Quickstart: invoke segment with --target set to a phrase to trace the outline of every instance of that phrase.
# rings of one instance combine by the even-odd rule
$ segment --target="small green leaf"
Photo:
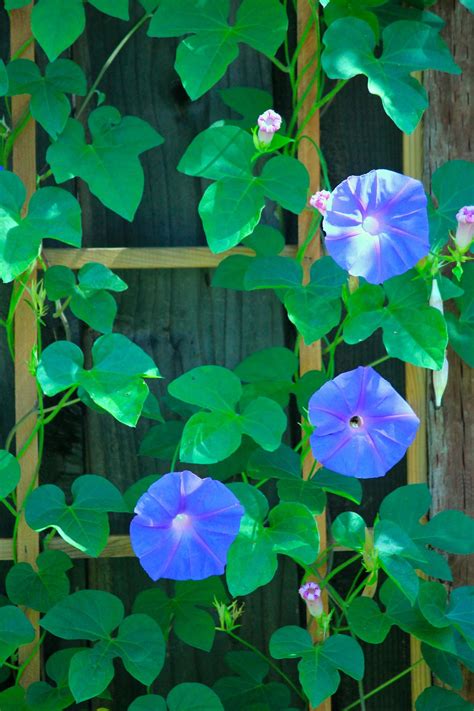
[[[252,437],[257,444],[267,451],[275,451],[280,445],[282,436],[286,429],[287,425],[287,418],[281,407],[277,403],[270,399],[265,397],[258,397],[247,405],[242,414],[240,423],[242,428],[242,432]]]
[[[70,663],[69,676],[69,686],[76,702],[80,703],[100,695],[108,687],[114,676],[113,654],[111,649],[105,641],[101,641],[91,649],[86,649],[75,654]]]
[[[202,684],[194,683],[183,683],[174,687],[167,696],[167,702],[169,711],[225,711],[218,696],[208,687]]]
[[[259,449],[254,452],[250,457],[247,469],[250,477],[259,480],[271,478],[282,479],[289,479],[293,481],[299,481],[301,477],[301,467],[299,455],[288,445],[282,444],[279,448],[272,452],[263,451]]]
[[[286,156],[276,156],[265,164],[260,177],[260,182],[263,186],[266,196],[275,201],[284,208],[298,215],[305,208],[307,201],[307,195],[309,187],[309,175],[305,166],[297,159]]]
[[[0,608],[0,664],[7,660],[17,649],[18,647],[29,643],[33,641],[35,635],[34,630],[30,622],[22,611],[17,607],[9,605],[5,605]]]
[[[317,471],[312,480],[325,491],[348,499],[358,504],[362,502],[362,488],[359,480],[338,474],[324,468],[322,468]]]
[[[250,134],[235,126],[225,125],[223,121],[219,121],[195,137],[182,157],[178,165],[178,170],[187,175],[201,177],[216,180],[223,178],[246,176],[251,172],[251,160],[255,150]]]
[[[12,454],[5,450],[0,450],[0,499],[5,498],[14,491],[20,480],[21,474],[20,466],[18,461]]]
[[[422,654],[425,661],[431,669],[434,675],[438,677],[441,681],[455,689],[461,689],[463,685],[463,675],[458,662],[457,658],[453,655],[434,648],[423,642],[421,648]]]
[[[153,694],[149,694],[149,695],[137,697],[130,705],[128,708],[128,711],[167,711],[167,706],[165,700],[160,696]]]
[[[472,711],[472,704],[453,692],[436,686],[432,686],[424,690],[421,695],[417,698],[415,705],[416,711]]]
[[[104,13],[113,17],[124,20],[129,20],[129,0],[88,0],[88,2]]]
[[[373,644],[381,644],[385,639],[392,625],[390,619],[382,613],[378,605],[373,599],[366,597],[358,597],[352,601],[347,610],[347,619],[352,632],[364,641]]]
[[[72,567],[72,563],[68,555],[60,551],[46,550],[37,557],[37,572],[29,563],[23,562],[15,564],[9,571],[6,578],[6,588],[9,599],[16,604],[25,606],[41,612],[47,612],[54,604],[68,595],[70,586],[66,571]]]
[[[269,649],[271,656],[276,659],[284,659],[297,657],[301,657],[304,653],[313,649],[313,643],[309,632],[303,628],[295,626],[286,626],[276,630],[270,638]]]
[[[285,248],[285,237],[280,231],[267,225],[260,224],[255,229],[244,241],[243,245],[255,251],[258,256],[268,256],[277,255]]]
[[[92,475],[84,475],[74,480],[72,487],[73,502],[67,505],[63,491],[54,485],[43,485],[33,491],[27,501],[25,515],[28,525],[36,531],[52,528],[57,531],[66,542],[91,556],[97,557],[105,547],[109,534],[108,511],[122,512],[127,510],[120,493],[112,483],[103,477]]]
[[[242,393],[240,380],[232,371],[220,366],[209,365],[194,368],[171,382],[168,387],[168,392],[174,397],[185,402],[214,411],[225,412],[232,412]]]
[[[336,518],[331,527],[332,534],[336,542],[341,545],[357,551],[363,551],[366,540],[366,525],[364,519],[358,514],[354,512],[343,512]]]
[[[86,143],[82,124],[75,119],[69,119],[64,130],[55,143],[47,150],[47,158],[56,181],[61,183],[75,177],[80,177],[87,183],[91,192],[107,207],[126,219],[132,221],[142,197],[144,185],[144,175],[139,159],[140,154],[158,146],[163,142],[162,137],[147,123],[138,117],[130,116],[122,117],[117,109],[109,106],[104,106],[94,110],[90,115],[88,121],[93,143]]]
[[[274,255],[258,257],[251,260],[246,269],[244,277],[244,286],[246,290],[267,289],[285,289],[293,287],[300,287],[302,283],[303,273],[301,265],[294,259],[286,257]]]
[[[4,96],[8,93],[9,85],[9,80],[7,71],[4,62],[0,58],[0,96]]]
[[[232,120],[226,119],[226,124],[238,126],[244,130],[249,130],[256,125],[257,117],[274,104],[271,93],[258,88],[232,86],[218,91],[220,97],[225,104],[243,117],[239,120]]]
[[[201,464],[211,464],[224,460],[237,450],[241,443],[242,431],[238,415],[231,411],[225,412],[218,411],[214,412],[200,412],[193,415],[185,425],[182,435],[180,453],[180,461]]]
[[[49,657],[46,663],[46,673],[49,678],[55,682],[55,687],[44,681],[34,682],[28,686],[27,693],[27,700],[28,708],[32,708],[36,711],[62,711],[73,704],[74,699],[69,689],[68,678],[70,662],[72,658],[81,648],[67,648],[54,653]]]
[[[156,678],[164,665],[166,645],[159,625],[146,614],[134,614],[125,618],[120,625],[117,636],[114,642],[114,652],[119,655],[127,671],[142,684],[149,686]]]
[[[33,8],[32,17],[32,31],[35,38],[46,53],[50,61],[54,60],[66,49],[71,46],[82,33],[85,26],[85,14],[83,0],[40,0]]]
[[[281,347],[267,348],[254,352],[235,367],[234,372],[242,381],[251,383],[266,380],[276,381],[285,380],[291,381],[298,368],[298,360],[295,354],[290,349]]]

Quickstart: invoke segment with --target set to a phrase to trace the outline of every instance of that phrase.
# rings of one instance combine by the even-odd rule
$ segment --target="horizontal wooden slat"
[[[130,544],[130,539],[128,535],[111,535],[107,545],[99,557],[108,558],[135,557]],[[90,556],[66,543],[62,538],[56,537],[49,542],[48,547],[49,549],[65,551],[71,558],[89,558]],[[0,560],[12,560],[12,539],[2,538],[0,541]],[[346,552],[351,549],[337,545],[334,549],[335,552]]]
[[[231,255],[247,255],[251,256],[255,254],[252,250],[240,247],[218,254],[214,254],[206,247],[160,247],[152,248],[144,247],[142,248],[94,248],[72,249],[46,249],[43,253],[43,258],[48,266],[61,265],[76,269],[81,267],[88,262],[98,262],[108,267],[116,269],[166,269],[189,268],[215,268],[222,260]],[[295,256],[297,247],[292,245],[287,245],[281,254],[285,256]]]

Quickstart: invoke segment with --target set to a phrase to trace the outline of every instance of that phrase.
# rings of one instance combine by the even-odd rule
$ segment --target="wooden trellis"
[[[253,253],[240,247],[220,255],[213,254],[205,247],[158,248],[113,248],[51,249],[45,250],[44,257],[48,265],[64,265],[76,270],[89,261],[99,262],[113,269],[160,269],[213,268],[231,253]],[[15,408],[17,421],[36,406],[37,399],[36,382],[30,373],[28,365],[36,342],[36,325],[34,315],[25,296],[18,307],[15,320]],[[419,413],[422,424],[418,437],[408,456],[408,479],[409,483],[426,481],[426,383],[423,371],[406,366],[406,397]],[[29,197],[35,188],[36,172],[36,139],[34,121],[30,122],[15,144],[13,152],[13,169],[26,185]],[[17,500],[20,507],[37,476],[38,458],[38,444],[35,439],[21,460],[22,479],[17,491]],[[23,517],[18,527],[17,546],[17,559],[34,564],[39,551],[39,536],[26,525]],[[11,12],[11,47],[13,53],[29,39],[31,6]],[[421,132],[417,131],[411,138],[404,137],[404,172],[417,177],[421,177]],[[310,172],[312,192],[319,189],[320,167],[317,153],[309,141],[302,141],[297,155]],[[300,354],[300,373],[321,368],[321,347],[318,341],[310,346],[301,345]],[[133,556],[128,536],[115,535],[110,537],[101,557],[128,557]],[[427,666],[420,663],[412,673],[412,696],[413,700],[431,682]],[[308,37],[299,58],[300,69],[317,54],[316,37],[313,31]],[[41,677],[40,656],[36,654],[20,681],[26,686]],[[306,26],[312,10],[307,0],[298,0],[298,37]],[[39,614],[29,610],[29,616],[36,630],[36,637],[33,643],[20,649],[20,662],[26,660],[39,638]],[[28,96],[12,98],[12,112],[14,124],[19,120],[28,104]],[[30,433],[35,418],[31,417],[17,431],[17,451],[21,448]],[[304,267],[307,274],[312,262],[320,256],[319,240],[315,239],[306,253]],[[54,549],[65,550],[72,558],[84,558],[84,554],[55,538],[49,545]],[[308,232],[310,216],[306,210],[298,219],[299,244],[303,242]],[[319,113],[315,112],[305,130],[319,145]],[[0,539],[0,560],[12,560],[12,539]],[[325,547],[327,536],[325,518],[319,516],[318,521],[322,548]],[[420,658],[419,642],[411,639],[411,662]],[[315,100],[317,89],[315,85],[305,99],[305,107],[308,111]],[[22,55],[34,60],[34,44],[30,44]],[[287,246],[282,254],[295,257],[297,247]],[[319,707],[319,711],[330,711],[332,704],[330,698]],[[309,73],[300,83],[299,92],[304,92]],[[308,474],[311,463],[308,457],[304,469],[304,475]]]

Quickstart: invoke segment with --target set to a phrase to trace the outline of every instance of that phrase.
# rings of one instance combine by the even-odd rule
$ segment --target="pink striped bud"
[[[322,190],[317,192],[311,196],[309,202],[311,206],[319,211],[321,215],[325,216],[327,207],[327,203],[330,196],[330,192],[326,190]]]
[[[259,130],[258,131],[258,138],[261,143],[266,144],[271,143],[274,134],[280,129],[282,121],[282,117],[272,109],[269,109],[259,116],[257,121]]]
[[[441,407],[442,399],[445,390],[447,385],[448,379],[449,365],[447,357],[445,356],[442,368],[437,371],[433,371],[433,387],[435,395],[435,404],[437,408]]]
[[[323,613],[323,608],[321,596],[321,589],[317,583],[311,581],[302,585],[299,589],[299,594],[306,603],[309,613],[316,618],[320,617]]]
[[[461,252],[466,252],[474,238],[474,206],[464,206],[457,213],[456,217],[458,224],[454,242]]]

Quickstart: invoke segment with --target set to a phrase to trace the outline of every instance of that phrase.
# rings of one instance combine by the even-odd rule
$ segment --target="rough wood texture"
[[[18,305],[15,317],[15,409],[17,422],[34,407],[37,399],[36,382],[28,370],[28,365],[36,340],[36,321],[27,297],[23,297]],[[35,189],[36,165],[35,124],[31,120],[16,142],[13,151],[13,170],[23,180],[29,197]],[[21,460],[21,480],[17,490],[17,504],[21,506],[36,474],[38,459],[38,445],[36,437]],[[34,564],[39,551],[39,539],[37,534],[28,527],[22,515],[18,528],[17,547],[18,560]],[[30,23],[31,5],[24,9],[12,11],[10,29],[12,55],[30,38]],[[26,613],[35,628],[35,638],[34,643],[19,648],[19,659],[20,665],[27,659],[39,638],[39,613],[28,609]],[[18,124],[29,104],[29,97],[24,95],[12,98],[12,120],[14,126]],[[28,666],[21,680],[23,687],[40,678],[40,656],[38,653]],[[32,417],[23,425],[19,427],[16,433],[16,446],[19,451],[29,436],[36,419]],[[28,59],[34,59],[34,46],[32,43],[23,56]],[[32,274],[30,284],[34,283],[36,274]]]
[[[460,3],[453,0],[447,0],[437,5],[436,10],[447,23],[442,33],[463,73],[460,77],[427,71],[424,82],[429,94],[430,106],[425,118],[424,163],[424,179],[428,187],[434,170],[447,160],[458,159],[472,160],[473,155],[474,87],[474,70],[472,38],[474,34],[474,16]],[[429,457],[430,483],[433,496],[433,513],[442,509],[460,509],[472,515],[474,511],[474,489],[472,473],[474,469],[474,371],[461,361],[450,348],[448,354],[450,372],[448,384],[441,408],[436,409],[430,383],[429,420]],[[473,556],[449,556],[453,570],[455,587],[472,583],[474,570]],[[466,680],[465,697],[474,702],[474,680],[472,676]]]

